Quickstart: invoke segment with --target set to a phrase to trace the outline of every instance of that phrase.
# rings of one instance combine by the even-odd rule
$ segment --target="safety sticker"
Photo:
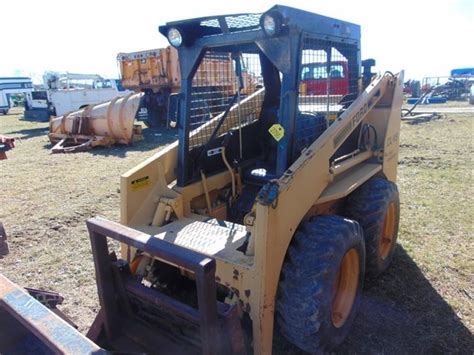
[[[285,132],[284,128],[279,124],[273,124],[269,129],[268,131],[277,142],[281,140],[284,136]]]
[[[149,176],[147,176],[131,181],[131,186],[132,190],[138,190],[144,188],[149,185],[150,181],[149,180]]]
[[[330,113],[327,115],[327,119],[330,121],[335,121],[336,117],[337,119],[337,114],[335,113]]]

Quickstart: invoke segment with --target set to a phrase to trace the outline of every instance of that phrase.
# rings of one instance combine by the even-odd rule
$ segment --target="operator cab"
[[[358,95],[360,71],[360,28],[356,25],[284,6],[275,6],[263,14],[244,14],[201,18],[170,23],[160,27],[160,31],[179,52],[182,81],[181,92],[177,97],[176,110],[169,110],[177,113],[176,122],[179,134],[177,187],[183,187],[227,170],[232,174],[232,194],[234,210],[242,208],[238,215],[242,216],[250,210],[260,189],[281,176],[301,154],[303,150],[309,147]],[[236,197],[236,188],[241,189]]]

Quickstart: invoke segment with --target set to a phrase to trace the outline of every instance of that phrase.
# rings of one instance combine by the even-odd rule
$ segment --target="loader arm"
[[[254,237],[249,245],[250,252],[257,256],[255,268],[259,280],[264,280],[252,286],[259,292],[258,300],[254,299],[251,310],[252,318],[258,320],[259,326],[254,328],[254,345],[256,353],[267,354],[272,348],[274,313],[274,305],[280,272],[288,247],[297,228],[314,206],[326,202],[334,201],[347,195],[375,174],[396,171],[397,154],[387,148],[397,146],[395,150],[398,154],[398,144],[393,144],[393,140],[398,141],[402,95],[403,72],[395,76],[388,74],[374,80],[356,100],[312,145],[307,148],[278,181],[278,193],[273,200],[257,203],[255,213],[251,219],[256,222],[252,228]],[[343,170],[337,164],[331,167],[331,159],[346,137],[362,122],[371,122],[381,130],[378,136],[380,150],[374,151],[360,152],[344,161]]]

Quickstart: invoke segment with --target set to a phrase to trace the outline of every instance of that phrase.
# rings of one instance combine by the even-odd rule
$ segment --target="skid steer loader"
[[[176,114],[172,118],[179,129],[179,140],[124,174],[121,179],[121,224],[97,217],[87,221],[91,242],[101,309],[86,337],[106,350],[170,354],[195,353],[217,354],[234,353],[271,354],[275,327],[292,343],[308,352],[325,352],[344,341],[354,320],[365,275],[376,276],[385,270],[391,261],[398,232],[399,204],[396,182],[403,73],[372,76],[370,70],[361,73],[360,26],[284,6],[275,6],[265,13],[219,16],[167,23],[159,30],[180,53],[181,91],[175,98]],[[234,89],[219,93],[202,91],[204,77],[196,77],[196,72],[221,70],[208,77],[223,81],[228,77],[235,77]],[[193,131],[189,122],[211,106],[220,113]],[[255,77],[254,92],[242,92],[244,75]],[[223,56],[231,56],[233,66],[221,72],[222,66],[212,64]],[[109,240],[121,242],[121,256],[109,251]],[[318,90],[308,90],[312,80],[317,81]],[[87,339],[82,339],[84,348],[93,349]],[[345,89],[333,89],[343,81]]]

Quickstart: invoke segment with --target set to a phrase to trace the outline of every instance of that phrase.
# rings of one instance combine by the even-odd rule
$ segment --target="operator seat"
[[[272,179],[277,178],[274,172],[276,163],[276,155],[277,143],[269,133],[268,130],[273,124],[277,122],[278,112],[278,108],[268,108],[262,110],[258,121],[259,123],[259,132],[256,138],[261,148],[262,155],[252,164],[245,169],[244,170],[243,177],[245,182],[255,185],[262,185]]]
[[[276,153],[278,144],[267,130],[277,121],[277,114],[276,110],[264,110],[261,115],[261,128],[259,138],[263,146],[262,149],[264,153],[262,160],[259,160],[244,170],[243,177],[245,182],[254,185],[263,185],[273,179],[279,178],[275,175],[276,157]],[[294,138],[290,164],[294,162],[300,155],[302,150],[310,145],[326,130],[327,126],[325,116],[319,113],[305,112],[299,112],[296,121],[296,128]]]

